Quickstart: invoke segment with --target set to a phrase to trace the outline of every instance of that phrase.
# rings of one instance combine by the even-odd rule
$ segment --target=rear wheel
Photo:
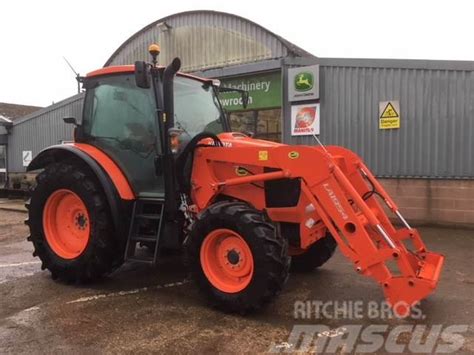
[[[216,307],[226,311],[244,313],[258,309],[273,299],[281,290],[287,280],[290,260],[288,256],[288,245],[286,240],[282,238],[275,226],[267,221],[262,213],[241,202],[220,202],[208,208],[196,221],[186,243],[187,265],[192,276],[207,299]]]
[[[312,271],[321,266],[329,260],[333,255],[337,246],[337,243],[330,233],[327,233],[326,236],[318,240],[309,247],[307,251],[302,254],[292,256],[291,267],[292,271],[303,272],[308,272]]]
[[[49,269],[53,277],[70,282],[90,281],[110,272],[121,264],[123,254],[119,251],[118,242],[113,236],[113,227],[106,198],[99,183],[89,171],[81,166],[67,163],[56,163],[47,167],[42,173],[37,176],[37,185],[28,204],[29,218],[26,223],[29,225],[31,234],[28,240],[32,241],[35,250],[33,254],[41,259],[43,269]]]

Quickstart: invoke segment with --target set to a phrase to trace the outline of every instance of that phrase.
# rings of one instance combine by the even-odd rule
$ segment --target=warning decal
[[[259,151],[258,154],[258,159],[261,161],[267,161],[268,159],[268,151]]]
[[[391,102],[388,102],[388,103],[383,112],[381,116],[381,118],[394,118],[399,117],[397,112],[394,108]]]
[[[22,158],[23,166],[26,167],[31,163],[32,159],[32,151],[30,150],[26,151],[22,151]]]
[[[390,101],[384,101],[379,103],[379,129],[389,129],[400,128],[399,101],[392,100]]]

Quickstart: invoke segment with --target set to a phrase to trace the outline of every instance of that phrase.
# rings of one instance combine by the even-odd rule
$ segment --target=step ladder
[[[124,260],[145,263],[151,265],[155,265],[159,255],[160,243],[159,243],[162,230],[162,224],[164,212],[164,199],[142,199],[144,198],[135,200],[133,205],[132,216],[125,251]],[[153,257],[146,255],[137,255],[137,243],[147,243],[154,244],[153,253]]]

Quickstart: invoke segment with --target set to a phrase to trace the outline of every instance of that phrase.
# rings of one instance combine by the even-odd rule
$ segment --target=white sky
[[[319,57],[386,58],[439,59],[456,60],[474,60],[474,2],[457,0],[444,1],[406,0],[379,1],[363,0],[293,0],[289,1],[207,0],[192,1],[186,0],[159,1],[137,0],[133,1],[77,0],[50,1],[46,0],[3,0],[0,5],[0,102],[46,106],[76,93],[76,83],[73,74],[67,66],[62,57],[66,57],[81,74],[100,68],[115,50],[130,36],[148,24],[168,15],[189,10],[213,10],[233,13],[254,21]]]

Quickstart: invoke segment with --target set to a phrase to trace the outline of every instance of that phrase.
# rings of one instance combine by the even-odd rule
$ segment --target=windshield
[[[183,130],[186,136],[193,137],[197,134],[205,131],[216,134],[221,133],[225,130],[223,115],[219,102],[211,85],[185,77],[177,76],[174,82],[174,103],[175,125]]]

